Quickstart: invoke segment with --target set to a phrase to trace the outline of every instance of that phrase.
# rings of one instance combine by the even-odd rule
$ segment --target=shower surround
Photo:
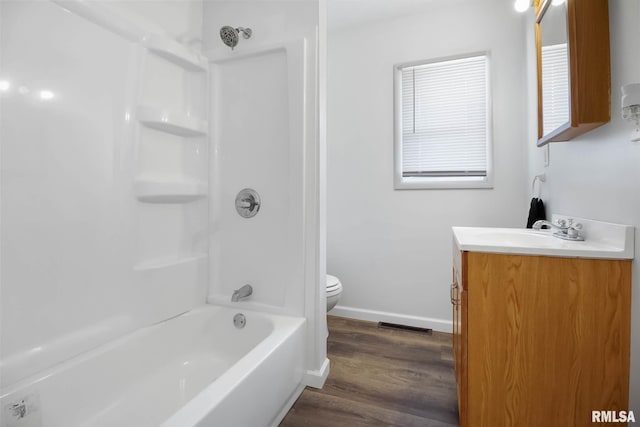
[[[323,198],[322,148],[319,126],[317,57],[319,6],[315,1],[290,2],[270,1],[241,2],[193,1],[110,2],[73,0],[0,2],[2,177],[1,318],[0,417],[3,426],[11,421],[26,397],[32,419],[54,426],[49,398],[55,395],[56,409],[74,411],[73,393],[62,386],[39,393],[39,387],[56,383],[55,375],[45,380],[42,373],[60,373],[81,363],[121,342],[141,337],[141,331],[165,325],[186,325],[182,313],[222,305],[238,312],[272,313],[300,325],[289,336],[305,345],[284,346],[299,363],[290,363],[291,375],[297,381],[261,420],[265,426],[275,422],[305,384],[320,386],[328,371],[325,343],[324,259],[323,214],[319,202]],[[236,215],[234,195],[244,187],[256,188],[264,203],[256,217],[248,219]],[[220,41],[219,29],[228,24],[253,28],[252,39],[241,39],[233,51]],[[250,282],[254,291],[249,299],[231,303],[232,291]],[[120,361],[106,357],[99,369],[125,372]],[[240,357],[233,366],[259,363],[260,358]],[[107,399],[92,406],[102,412],[116,402]],[[215,345],[221,348],[235,345],[231,334]]]

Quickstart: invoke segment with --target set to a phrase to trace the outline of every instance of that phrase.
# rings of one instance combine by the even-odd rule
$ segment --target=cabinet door
[[[464,313],[468,313],[468,322],[472,327],[465,343],[471,355],[468,360],[468,423],[473,427],[515,426],[520,427],[592,427],[591,411],[598,408],[628,408],[629,373],[631,261],[626,261],[478,253],[472,252],[467,256],[468,278],[462,298],[463,312],[461,335],[466,336]],[[471,300],[467,312],[464,299],[467,292]]]

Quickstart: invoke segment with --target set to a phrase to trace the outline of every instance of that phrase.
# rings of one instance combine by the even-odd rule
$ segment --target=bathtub
[[[18,426],[67,427],[75,426],[100,427],[188,427],[192,426],[231,427],[255,427],[276,425],[302,390],[304,343],[304,318],[288,317],[226,307],[207,305],[138,331],[60,364],[3,391],[0,398],[3,427]],[[240,329],[235,327],[233,319],[238,312],[244,314],[247,323]],[[22,409],[24,418],[16,423]]]

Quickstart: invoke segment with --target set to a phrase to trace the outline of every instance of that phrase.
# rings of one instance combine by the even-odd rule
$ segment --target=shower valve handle
[[[238,205],[239,207],[247,209],[252,210],[254,209],[257,203],[256,203],[255,199],[249,198],[243,198],[239,204]]]
[[[260,208],[261,203],[260,198],[258,194],[255,190],[249,188],[245,188],[238,193],[235,200],[235,207],[238,214],[244,218],[250,218],[256,215]]]

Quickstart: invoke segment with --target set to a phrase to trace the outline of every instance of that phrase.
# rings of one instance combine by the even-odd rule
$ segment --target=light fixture
[[[628,121],[635,122],[636,129],[632,131],[631,138],[631,142],[640,142],[640,83],[633,83],[622,86],[622,118]]]
[[[39,93],[39,97],[43,100],[50,100],[54,98],[55,96],[55,95],[52,91],[48,90],[41,90]]]
[[[5,92],[9,90],[11,86],[10,82],[7,80],[0,80],[0,91]]]
[[[531,0],[515,0],[514,7],[514,9],[518,12],[525,12],[531,5]]]

